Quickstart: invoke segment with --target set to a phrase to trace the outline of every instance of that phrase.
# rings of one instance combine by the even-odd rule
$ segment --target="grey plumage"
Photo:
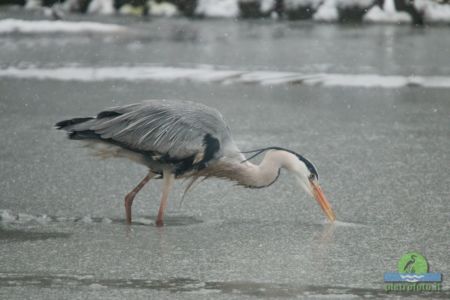
[[[111,108],[101,112],[94,118],[77,118],[59,122],[56,126],[69,132],[72,139],[81,139],[118,145],[128,150],[148,155],[141,162],[159,172],[162,167],[160,160],[180,162],[186,160],[181,168],[189,168],[186,164],[205,163],[218,159],[225,155],[227,151],[232,155],[237,155],[238,151],[231,137],[230,130],[219,111],[204,105],[187,101],[155,100],[149,100],[139,103]],[[208,146],[214,148],[208,150]],[[209,157],[205,157],[208,153]]]

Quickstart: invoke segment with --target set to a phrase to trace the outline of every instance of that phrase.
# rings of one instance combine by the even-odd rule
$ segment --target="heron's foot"
[[[157,219],[155,223],[155,224],[157,227],[161,227],[164,226],[164,223],[162,219]]]
[[[127,224],[131,224],[132,220],[132,204],[136,194],[132,192],[125,197],[124,206],[125,204],[126,216],[126,222]]]

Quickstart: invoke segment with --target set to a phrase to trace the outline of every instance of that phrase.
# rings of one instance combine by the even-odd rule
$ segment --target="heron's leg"
[[[126,195],[124,203],[125,204],[126,216],[126,223],[131,224],[132,217],[131,216],[131,209],[133,201],[138,192],[148,183],[150,179],[154,177],[156,174],[150,171],[145,177],[131,192]]]
[[[163,222],[164,212],[167,205],[168,196],[173,184],[175,177],[175,175],[170,172],[165,170],[164,172],[163,170],[163,177],[164,181],[159,210],[158,215],[156,221],[156,226],[163,226]]]

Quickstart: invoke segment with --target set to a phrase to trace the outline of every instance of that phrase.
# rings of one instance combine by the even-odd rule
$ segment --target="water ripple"
[[[120,278],[100,278],[90,274],[74,275],[60,274],[30,273],[5,273],[0,273],[0,287],[18,287],[31,286],[43,288],[64,288],[68,286],[75,288],[104,289],[142,289],[164,291],[175,293],[194,293],[203,294],[216,293],[253,296],[263,298],[284,297],[282,298],[305,297],[311,298],[316,297],[357,298],[385,298],[390,296],[401,297],[401,296],[408,297],[412,295],[404,294],[389,294],[384,292],[382,288],[355,288],[336,286],[305,285],[242,281],[202,281],[190,278],[173,277],[162,279]],[[414,295],[422,298],[447,299],[450,295],[450,291],[445,290],[440,293],[419,293]]]

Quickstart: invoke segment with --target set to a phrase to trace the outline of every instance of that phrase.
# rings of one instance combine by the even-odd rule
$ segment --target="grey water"
[[[332,298],[361,298],[412,297],[449,298],[450,158],[450,101],[448,89],[407,86],[394,88],[341,86],[337,87],[203,82],[184,80],[112,80],[92,81],[7,77],[0,78],[0,297],[11,299],[101,298],[106,299],[141,298],[177,299]],[[136,67],[149,65],[196,68],[202,66],[233,70],[416,76],[448,76],[450,44],[447,27],[416,28],[390,25],[351,26],[265,21],[135,19],[106,17],[100,21],[120,23],[130,29],[130,33],[82,33],[0,34],[0,69],[15,68],[102,67],[119,66]],[[172,193],[165,228],[152,226],[159,204],[160,181],[151,182],[138,196],[133,207],[135,222],[130,227],[124,224],[123,196],[145,175],[146,169],[125,160],[97,160],[88,151],[53,128],[54,123],[68,117],[92,115],[104,108],[154,98],[187,99],[218,108],[229,123],[236,141],[242,150],[271,146],[281,146],[301,153],[316,165],[322,187],[335,210],[338,222],[327,224],[317,203],[298,188],[286,171],[275,184],[265,189],[243,189],[225,181],[207,180],[194,189],[180,206],[183,183],[179,182]],[[382,274],[396,271],[398,259],[407,251],[419,251],[427,258],[431,271],[443,273],[442,293],[386,293]]]

